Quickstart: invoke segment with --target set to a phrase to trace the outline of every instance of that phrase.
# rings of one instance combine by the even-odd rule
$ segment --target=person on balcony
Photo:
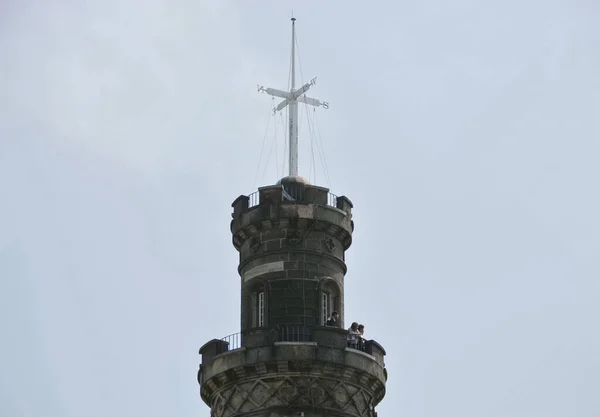
[[[338,327],[339,314],[335,309],[331,314],[331,316],[327,319],[326,324],[326,326],[329,326]]]
[[[366,340],[364,337],[364,326],[363,324],[359,324],[357,328],[359,334],[358,335],[358,348],[363,351],[365,350],[365,344]]]
[[[357,322],[353,322],[351,326],[348,330],[347,343],[348,341],[348,347],[355,349],[357,349],[358,339],[359,335],[358,328],[359,324]]]

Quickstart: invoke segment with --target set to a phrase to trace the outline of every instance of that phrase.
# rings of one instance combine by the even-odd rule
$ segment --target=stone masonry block
[[[286,360],[281,360],[277,362],[279,372],[288,372],[288,361]]]
[[[266,364],[263,362],[255,364],[255,367],[257,374],[261,375],[262,374],[266,374],[267,372]]]
[[[277,239],[282,239],[286,238],[287,232],[285,229],[273,228],[272,229],[264,230],[261,234],[261,238],[263,241],[267,241]]]
[[[283,242],[279,239],[275,240],[267,241],[266,244],[266,249],[264,249],[268,252],[275,251],[280,250],[282,246],[281,242]]]

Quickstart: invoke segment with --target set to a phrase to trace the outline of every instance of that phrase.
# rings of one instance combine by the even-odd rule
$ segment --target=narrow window
[[[322,313],[323,317],[322,324],[326,325],[328,317],[329,317],[329,294],[327,293],[323,293],[322,296]]]
[[[257,327],[258,317],[258,313],[257,304],[258,306],[257,294],[252,292],[250,301],[251,313],[251,327],[253,328]]]
[[[264,325],[264,292],[260,292],[258,295],[258,327],[263,327]]]

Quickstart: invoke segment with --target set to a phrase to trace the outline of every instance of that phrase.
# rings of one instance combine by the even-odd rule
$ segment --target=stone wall
[[[243,348],[219,354],[221,341],[213,340],[201,348],[202,360],[202,369],[198,376],[203,400],[211,407],[214,417],[232,417],[241,413],[245,416],[266,415],[261,413],[272,413],[276,416],[291,415],[296,412],[312,412],[316,416],[340,416],[375,417],[375,407],[385,395],[386,372],[383,360],[385,353],[382,347],[373,341],[368,342],[366,352],[346,348],[345,332],[339,329],[325,328],[312,328],[312,342],[272,342],[274,334],[259,330]],[[286,414],[277,414],[278,410],[285,410]]]
[[[264,309],[263,326],[283,324],[295,324],[316,325],[323,324],[323,294],[329,294],[328,311],[338,310],[341,316],[340,325],[344,326],[344,276],[346,272],[345,252],[351,244],[353,225],[351,218],[351,203],[344,197],[339,197],[335,208],[327,204],[327,189],[306,185],[302,201],[286,201],[283,197],[281,186],[266,187],[260,188],[260,204],[250,208],[247,197],[241,196],[232,204],[234,211],[231,226],[234,245],[240,254],[239,272],[241,277],[242,295],[241,330],[245,331],[259,325],[256,315],[257,294],[264,293]]]

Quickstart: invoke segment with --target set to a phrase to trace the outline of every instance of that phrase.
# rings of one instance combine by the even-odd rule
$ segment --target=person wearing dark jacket
[[[327,319],[326,324],[326,326],[339,327],[338,320],[339,322],[339,314],[338,312],[334,310],[331,314],[331,316]]]

